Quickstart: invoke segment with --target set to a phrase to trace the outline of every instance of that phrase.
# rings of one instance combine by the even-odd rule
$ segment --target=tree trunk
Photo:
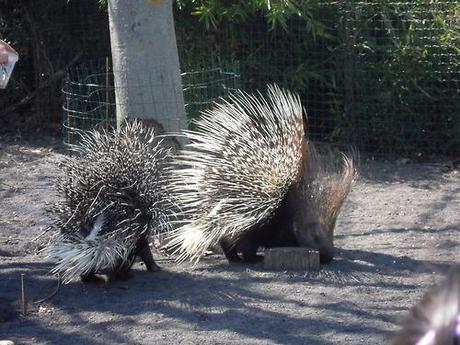
[[[175,132],[186,126],[185,113],[178,55],[172,9],[172,0],[108,0],[108,8],[116,101],[117,127],[126,118],[136,118],[157,121],[167,132]]]

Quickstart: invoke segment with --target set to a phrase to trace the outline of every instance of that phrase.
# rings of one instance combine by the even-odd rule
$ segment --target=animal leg
[[[259,247],[259,243],[250,238],[248,238],[239,242],[237,246],[238,251],[240,251],[243,259],[243,261],[250,263],[259,262],[263,260],[263,256],[257,255],[257,251]]]
[[[91,283],[100,282],[99,278],[96,275],[94,271],[92,271],[88,273],[80,276],[82,281],[82,282],[87,283]]]
[[[137,254],[145,264],[148,271],[159,271],[161,268],[155,263],[147,238],[144,238],[139,241],[136,248],[136,252]]]
[[[227,240],[223,239],[219,242],[225,256],[229,262],[241,262],[241,260],[237,252],[236,245],[232,244],[230,244]]]

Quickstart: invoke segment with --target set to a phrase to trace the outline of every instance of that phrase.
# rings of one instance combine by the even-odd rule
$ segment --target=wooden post
[[[276,248],[265,249],[264,262],[264,268],[270,270],[300,270],[304,271],[315,270],[319,270],[320,264],[319,255],[318,251],[312,249],[299,247],[280,247]]]

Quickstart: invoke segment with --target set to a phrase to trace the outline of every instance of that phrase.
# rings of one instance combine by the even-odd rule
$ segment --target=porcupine
[[[331,262],[334,254],[333,233],[338,214],[356,175],[354,161],[343,154],[341,171],[328,169],[324,157],[316,153],[312,143],[305,137],[302,107],[299,96],[275,86],[269,86],[266,98],[259,93],[253,95],[239,91],[203,113],[201,119],[195,122],[195,129],[184,133],[189,142],[174,160],[169,185],[178,205],[182,205],[181,213],[184,220],[171,232],[169,246],[175,248],[179,260],[198,260],[209,247],[219,243],[228,261],[259,261],[258,247],[299,246],[311,247],[319,250],[321,263]]]
[[[456,266],[451,269],[443,281],[425,294],[421,300],[413,307],[405,321],[403,327],[393,345],[460,345],[460,266]]]
[[[155,134],[153,129],[146,127],[136,120],[124,124],[119,131],[93,131],[82,135],[80,144],[74,147],[76,154],[68,157],[63,164],[67,176],[57,181],[57,189],[66,198],[52,208],[56,219],[50,227],[60,233],[52,244],[48,251],[48,256],[58,261],[51,273],[59,273],[64,282],[69,282],[80,276],[83,281],[101,280],[106,281],[128,278],[130,269],[137,255],[141,258],[150,272],[158,269],[149,247],[148,236],[164,229],[167,223],[165,190],[162,181],[164,160],[169,156],[169,151]]]

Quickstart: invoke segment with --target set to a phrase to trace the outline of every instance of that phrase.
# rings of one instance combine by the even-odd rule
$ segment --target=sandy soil
[[[62,158],[57,140],[44,139],[32,143],[0,141],[0,339],[12,339],[17,344],[311,344],[389,344],[406,311],[430,285],[439,280],[450,264],[460,261],[459,242],[460,218],[460,172],[454,168],[440,164],[411,164],[376,162],[363,164],[360,177],[340,217],[336,232],[337,258],[318,273],[265,271],[261,265],[230,265],[219,255],[209,256],[195,267],[174,265],[170,259],[155,255],[164,271],[150,274],[139,264],[135,265],[133,279],[104,286],[87,285],[77,282],[61,286],[56,295],[43,302],[36,302],[51,294],[57,285],[57,279],[47,273],[53,265],[35,253],[46,243],[48,234],[42,232],[49,222],[45,206],[58,198],[52,187],[53,180],[60,172],[57,164]],[[20,274],[25,273],[29,300],[27,317],[19,314]]]

